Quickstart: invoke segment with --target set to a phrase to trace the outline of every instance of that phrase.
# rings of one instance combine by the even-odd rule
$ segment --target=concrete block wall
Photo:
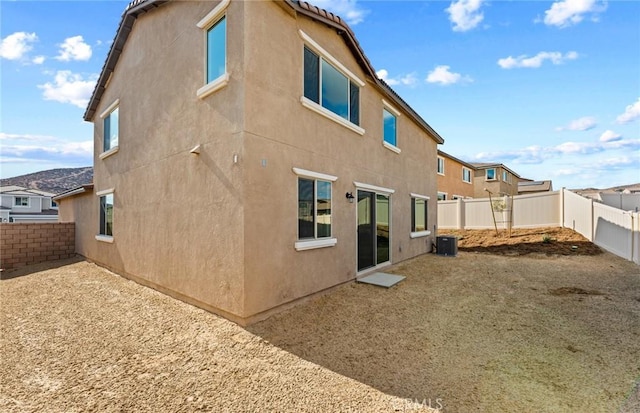
[[[0,223],[0,268],[5,270],[14,269],[27,265],[40,263],[55,260],[69,258],[75,256],[75,223]]]

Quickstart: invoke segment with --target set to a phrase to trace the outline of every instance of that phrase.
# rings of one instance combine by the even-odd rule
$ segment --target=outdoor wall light
[[[347,192],[345,196],[346,196],[346,197],[349,202],[349,203],[353,203],[354,201],[354,196],[351,192]]]

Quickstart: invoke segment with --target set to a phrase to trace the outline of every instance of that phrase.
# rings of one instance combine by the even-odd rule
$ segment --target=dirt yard
[[[640,380],[640,267],[606,252],[583,255],[583,243],[569,253],[527,250],[526,256],[499,248],[496,256],[488,247],[469,253],[463,244],[481,236],[466,232],[457,258],[428,254],[386,269],[408,278],[390,290],[353,282],[245,329],[223,319],[126,280],[84,261],[0,281],[0,411],[23,412],[125,411],[304,412],[372,412],[417,411],[428,404],[445,412],[640,412],[640,394],[635,386]],[[540,234],[531,237],[531,244],[578,243],[550,233],[557,240],[544,243]]]
[[[458,247],[460,251],[477,252],[504,255],[522,255],[533,254],[556,255],[596,255],[603,252],[600,248],[578,233],[566,228],[556,228],[515,229],[510,232],[504,229],[494,230],[440,230],[439,235],[451,235],[458,238]]]

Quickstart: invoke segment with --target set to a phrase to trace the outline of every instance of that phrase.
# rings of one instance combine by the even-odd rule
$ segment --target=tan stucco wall
[[[231,76],[228,86],[202,101],[195,93],[204,83],[204,31],[195,26],[217,4],[213,2],[179,2],[166,4],[158,10],[140,16],[135,24],[94,118],[95,128],[95,192],[114,188],[114,243],[110,244],[92,240],[93,248],[87,248],[87,256],[121,273],[130,274],[196,300],[237,315],[243,314],[243,219],[242,170],[233,164],[232,154],[242,151],[242,113],[243,2],[231,2],[228,15],[228,71]],[[97,157],[102,151],[102,124],[99,114],[118,98],[120,107],[119,152],[102,160]],[[190,150],[198,144],[202,144],[201,155],[190,154]]]
[[[107,251],[98,251],[98,248],[103,246],[103,243],[97,243],[94,238],[98,231],[99,223],[99,201],[92,191],[89,191],[78,195],[58,200],[59,212],[59,222],[64,223],[75,222],[75,252],[86,257],[100,257],[104,259],[104,262],[108,262],[108,257],[102,255]]]
[[[436,183],[434,178],[437,144],[403,114],[398,119],[398,145],[402,151],[399,155],[382,146],[382,96],[369,81],[360,91],[360,125],[367,132],[362,136],[312,111],[301,104],[303,77],[303,40],[297,30],[302,30],[362,80],[368,79],[336,31],[302,16],[295,18],[268,2],[247,2],[246,45],[245,152],[242,166],[245,170],[245,251],[246,307],[247,314],[254,314],[283,303],[353,279],[356,275],[356,203],[350,204],[345,197],[346,192],[356,193],[354,181],[392,189],[392,262],[397,262],[431,250],[432,237],[410,239],[411,214],[410,192],[432,196],[429,211],[429,228],[436,224]],[[332,230],[338,244],[333,247],[297,252],[294,247],[297,236],[297,176],[291,169],[295,167],[336,176],[338,180],[333,183],[332,215]],[[279,39],[275,41],[262,42],[257,39]]]
[[[495,195],[507,194],[510,195],[517,195],[518,193],[517,185],[519,178],[507,171],[511,178],[511,183],[502,181],[503,176],[502,175],[504,170],[502,167],[496,166],[496,179],[490,181],[486,180],[486,169],[479,169],[475,171],[473,176],[474,184],[474,198],[486,198],[489,196],[485,188],[492,192]]]
[[[454,195],[473,198],[475,196],[473,180],[474,180],[474,173],[472,168],[468,168],[471,170],[471,182],[467,183],[462,180],[463,174],[463,165],[459,162],[446,156],[439,155],[444,159],[444,175],[437,174],[437,186],[439,192],[443,192],[447,194],[447,200],[453,200]]]
[[[91,221],[91,230],[83,226],[79,253],[122,274],[242,322],[272,308],[350,280],[356,277],[356,205],[345,200],[345,192],[356,192],[354,181],[392,189],[392,263],[429,251],[434,236],[410,239],[410,192],[430,196],[428,224],[431,231],[436,222],[436,143],[404,113],[398,118],[398,145],[403,151],[399,155],[382,146],[382,95],[369,80],[360,95],[362,136],[306,108],[301,105],[303,41],[297,30],[301,28],[362,80],[368,80],[336,31],[303,17],[295,18],[273,2],[231,2],[227,12],[227,70],[231,76],[228,86],[200,100],[195,91],[204,84],[204,32],[195,26],[217,3],[208,2],[173,2],[138,18],[95,115],[95,192],[114,188],[114,243],[95,241],[98,224],[98,197],[94,194],[78,201],[94,212],[76,213],[74,218]],[[292,167],[338,176],[333,185],[333,234],[338,240],[334,247],[297,252],[293,247],[297,237],[297,179]],[[119,98],[120,133],[118,153],[99,160],[102,149],[102,121],[98,115]],[[202,144],[200,156],[188,153],[196,144]]]

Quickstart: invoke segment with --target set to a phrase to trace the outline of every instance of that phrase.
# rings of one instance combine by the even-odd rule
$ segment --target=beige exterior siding
[[[98,242],[99,200],[95,193],[61,200],[64,219],[78,221],[77,252],[113,270],[244,324],[260,318],[274,308],[356,278],[356,203],[348,203],[345,192],[357,193],[354,181],[395,190],[391,197],[391,262],[398,262],[430,250],[434,235],[411,239],[411,193],[429,196],[428,228],[433,230],[436,223],[436,142],[403,111],[397,121],[399,155],[382,145],[382,99],[390,100],[359,66],[343,39],[334,30],[307,17],[291,13],[272,2],[231,2],[227,10],[227,71],[231,77],[227,86],[200,100],[195,91],[204,85],[204,31],[195,26],[216,4],[209,2],[171,2],[138,17],[95,115],[95,192],[114,188],[113,243]],[[363,136],[303,106],[303,39],[298,30],[303,31],[366,84],[360,90],[360,125],[365,131]],[[332,185],[332,236],[338,240],[335,246],[296,252],[298,216],[298,179],[294,167],[338,177]],[[102,112],[119,99],[119,150],[102,160]],[[189,152],[194,146],[201,145],[199,156]]]
[[[480,168],[474,171],[474,184],[475,198],[483,198],[489,196],[485,188],[492,192],[493,195],[518,195],[518,187],[519,177],[499,165],[496,165],[489,168]],[[486,180],[486,169],[495,169],[496,173],[496,179],[492,180]],[[507,182],[503,178],[503,174],[505,171],[508,175]]]
[[[470,165],[466,165],[457,159],[443,152],[439,152],[438,156],[444,160],[444,174],[437,174],[437,180],[438,192],[447,193],[447,200],[453,200],[454,196],[466,198],[472,198],[476,196],[473,183],[474,171]],[[466,168],[470,170],[471,178],[471,182],[463,182],[463,168]]]

